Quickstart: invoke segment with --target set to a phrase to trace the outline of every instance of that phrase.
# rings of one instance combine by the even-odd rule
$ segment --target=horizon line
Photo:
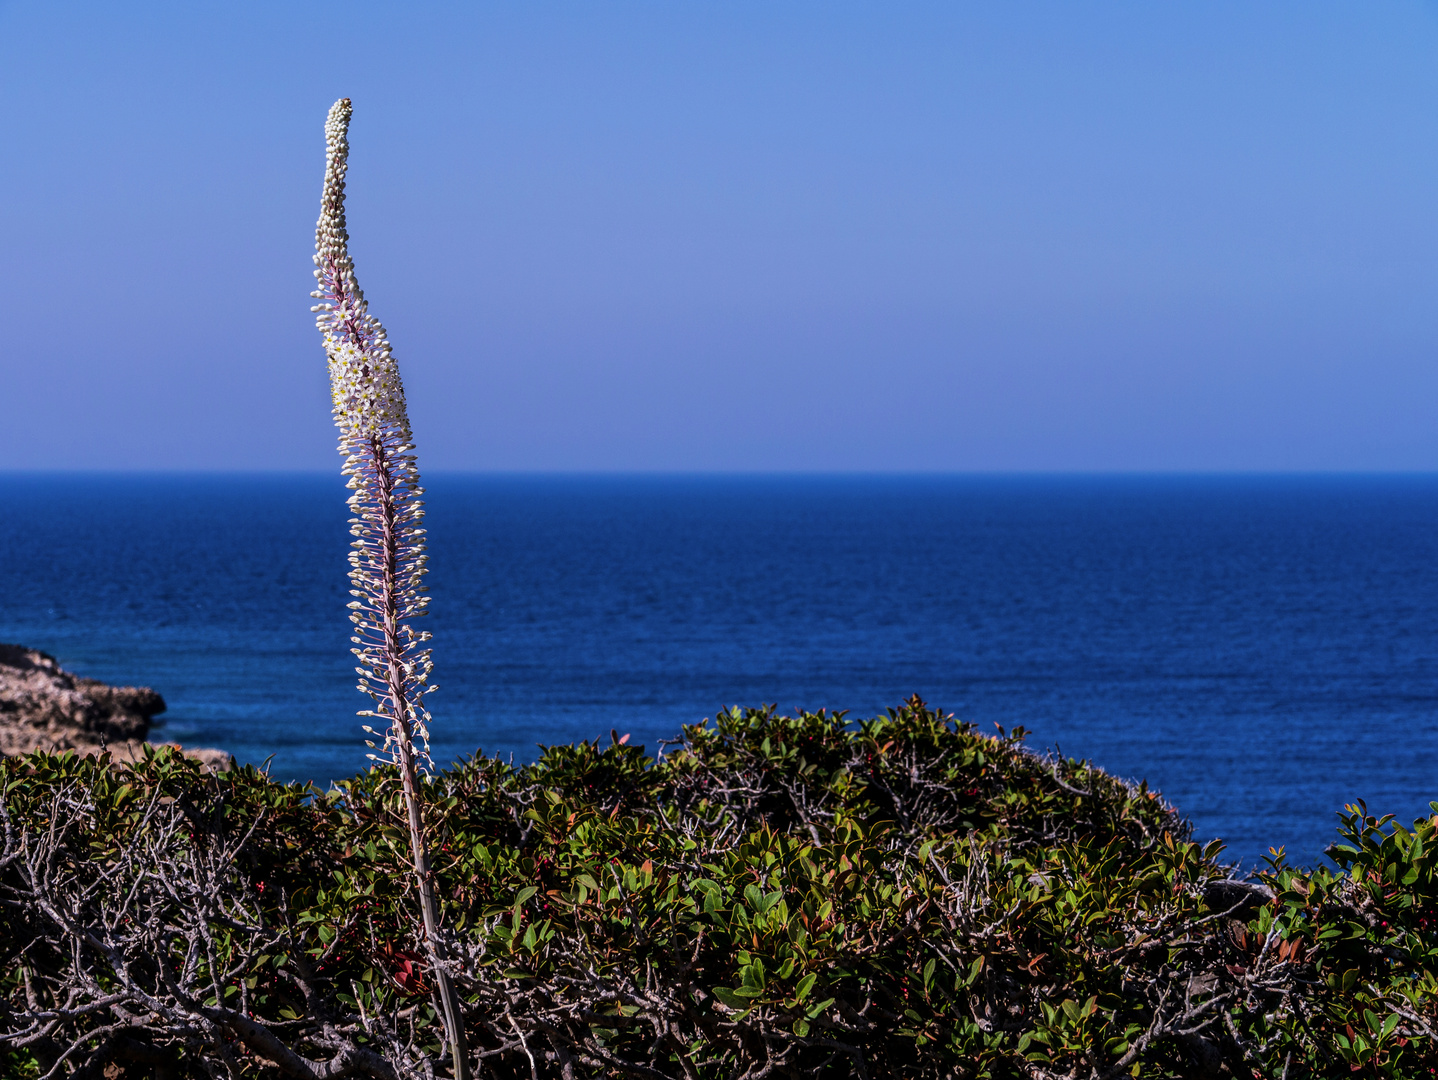
[[[533,469],[433,468],[420,470],[424,476],[492,477],[498,479],[673,479],[894,478],[1178,478],[1425,477],[1438,476],[1437,466],[1426,469],[1318,468],[1122,468],[1104,469],[1072,468],[992,469]],[[0,467],[0,478],[107,477],[339,477],[339,469],[297,468],[152,468],[60,467],[14,468]]]

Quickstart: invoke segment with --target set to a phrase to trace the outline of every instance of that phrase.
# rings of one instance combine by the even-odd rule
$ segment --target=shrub
[[[1407,830],[1356,807],[1344,820],[1339,870],[1298,871],[1276,854],[1261,886],[1229,881],[1216,844],[1202,850],[1159,796],[1076,761],[1043,759],[1022,748],[1022,732],[987,738],[914,700],[880,718],[849,724],[842,714],[734,710],[693,728],[656,760],[622,739],[547,748],[533,766],[477,756],[427,781],[437,878],[472,1066],[495,1076],[802,1077],[1433,1076],[1435,818]],[[130,768],[66,755],[0,762],[6,842],[0,861],[0,1044],[12,1075],[245,1076],[433,1075],[444,1049],[423,942],[414,924],[408,826],[395,769],[380,765],[329,791],[276,783],[250,767],[215,776],[165,750]]]

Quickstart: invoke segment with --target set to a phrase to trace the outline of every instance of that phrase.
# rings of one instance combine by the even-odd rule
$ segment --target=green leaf
[[[835,999],[831,997],[811,1007],[807,1011],[807,1015],[811,1020],[816,1018],[826,1010],[834,1003]]]
[[[746,988],[736,990],[725,987],[716,987],[711,991],[714,997],[729,1007],[739,1009],[748,1009],[752,1004],[748,999],[760,995],[763,991],[757,991]]]
[[[796,987],[795,994],[796,999],[801,1002],[806,998],[812,989],[817,979],[817,973],[810,973],[801,978]]]
[[[765,985],[765,974],[761,960],[755,958],[753,962],[743,967],[741,971],[744,986],[754,987],[762,990]]]

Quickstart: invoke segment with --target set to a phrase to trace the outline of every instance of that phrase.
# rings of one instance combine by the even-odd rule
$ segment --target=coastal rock
[[[1247,917],[1274,899],[1274,892],[1264,884],[1230,878],[1210,880],[1204,888],[1204,904],[1214,911],[1229,912]]]
[[[152,689],[140,687],[117,687],[66,672],[51,655],[19,645],[0,644],[0,754],[13,755],[42,750],[56,753],[69,749],[81,754],[95,754],[106,748],[116,760],[133,761],[140,757],[153,717],[166,709],[162,697]],[[233,766],[233,758],[223,750],[183,750],[216,772]]]

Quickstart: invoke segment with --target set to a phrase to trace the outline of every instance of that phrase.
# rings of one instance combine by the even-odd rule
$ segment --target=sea
[[[1321,863],[1345,803],[1412,821],[1438,799],[1438,476],[523,476],[427,475],[435,683],[431,753],[440,766],[478,750],[531,761],[544,745],[627,734],[653,751],[688,725],[736,704],[847,711],[851,718],[871,717],[915,694],[985,731],[1025,727],[1031,748],[1083,759],[1157,789],[1192,822],[1196,839],[1223,838],[1230,860],[1251,867],[1276,846],[1297,863]],[[225,749],[281,778],[327,784],[367,765],[349,650],[346,492],[338,475],[0,474],[0,640],[44,649],[80,675],[159,689],[169,706],[152,738]]]

